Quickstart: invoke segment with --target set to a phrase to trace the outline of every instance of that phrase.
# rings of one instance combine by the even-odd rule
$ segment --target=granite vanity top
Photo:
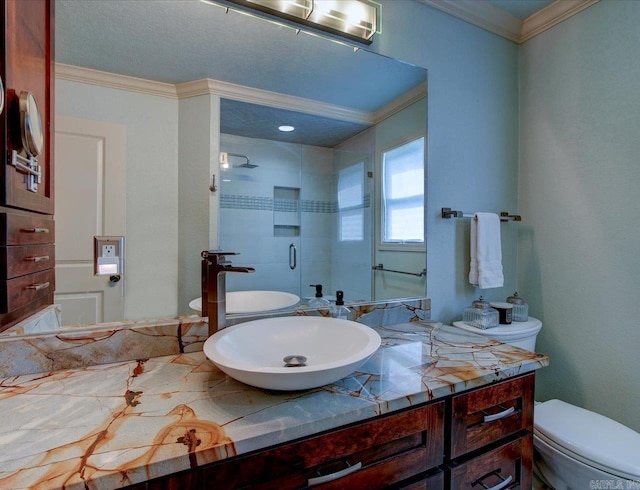
[[[345,379],[320,388],[299,392],[271,392],[247,386],[227,377],[208,360],[201,351],[154,358],[12,377],[0,380],[0,409],[3,421],[0,431],[0,488],[79,489],[110,489],[144,481],[388,413],[537,369],[548,365],[548,357],[470,334],[454,327],[425,322],[417,322],[376,328],[382,338],[382,347],[361,369]]]

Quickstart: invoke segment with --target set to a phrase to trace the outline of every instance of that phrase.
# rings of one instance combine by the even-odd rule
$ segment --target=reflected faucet
[[[226,285],[225,276],[227,272],[253,273],[256,269],[249,267],[238,267],[234,266],[226,258],[227,255],[237,255],[237,252],[209,251],[203,251],[201,255],[202,257],[202,317],[208,317],[208,334],[210,336],[226,326]]]

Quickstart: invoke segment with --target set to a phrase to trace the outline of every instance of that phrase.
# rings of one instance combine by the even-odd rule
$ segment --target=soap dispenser
[[[309,307],[314,308],[325,308],[329,306],[330,302],[325,298],[323,298],[322,288],[322,284],[312,284],[311,287],[315,287],[316,291],[315,296],[309,303]]]
[[[332,317],[340,319],[349,320],[351,312],[344,304],[344,295],[343,291],[339,290],[336,293],[336,300],[335,305],[332,305],[330,312]]]

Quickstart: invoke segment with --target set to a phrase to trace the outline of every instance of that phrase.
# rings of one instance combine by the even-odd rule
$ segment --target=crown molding
[[[416,0],[419,2],[434,8],[519,44],[541,33],[598,2],[600,0],[557,0],[543,9],[527,18],[523,21],[516,17],[501,10],[481,0]]]
[[[64,64],[55,63],[55,77],[59,79],[95,85],[110,88],[151,95],[171,98],[175,99],[178,98],[175,85],[167,83],[159,82],[112,73]]]
[[[356,123],[369,125],[375,123],[375,117],[372,112],[356,110],[342,106],[326,104],[312,100],[229,83],[210,79],[203,79],[181,83],[176,85],[148,80],[80,67],[56,63],[55,70],[55,76],[59,79],[156,96],[179,99],[208,95],[215,95],[225,98],[289,110]]]
[[[386,119],[419,101],[427,96],[427,81],[418,85],[383,107],[377,110],[373,114],[373,121],[375,125],[385,119]]]
[[[506,38],[517,43],[521,35],[523,21],[520,19],[480,0],[418,0],[419,2],[429,6],[484,29]]]
[[[202,79],[189,82],[181,83],[176,86],[178,99],[206,95],[217,95],[224,98],[282,109],[294,111],[356,123],[365,124],[374,124],[374,113],[353,109],[342,106],[323,103],[314,100],[248,87],[211,79]]]
[[[65,80],[156,96],[179,99],[209,95],[288,110],[360,124],[371,125],[376,124],[427,96],[427,82],[415,87],[383,107],[373,112],[358,110],[342,106],[323,103],[317,101],[210,79],[202,79],[176,84],[172,84],[148,80],[64,64],[56,63],[55,74],[57,79]]]
[[[556,0],[555,2],[525,19],[523,26],[520,42],[523,42],[547,30],[572,16],[593,5],[599,2],[599,0]]]

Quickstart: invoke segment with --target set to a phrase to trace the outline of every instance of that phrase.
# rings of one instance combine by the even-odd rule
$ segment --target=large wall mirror
[[[216,246],[241,253],[233,262],[256,268],[256,274],[227,276],[228,290],[264,289],[293,292],[303,298],[314,295],[310,284],[322,283],[329,297],[342,288],[346,300],[372,300],[425,295],[425,244],[401,239],[391,243],[380,241],[382,155],[400,155],[405,144],[426,138],[426,70],[377,55],[194,0],[84,2],[56,0],[56,171],[57,272],[57,299],[63,306],[62,321],[70,325],[190,314],[189,301],[199,295],[200,250]],[[69,285],[90,259],[93,235],[125,235],[125,272],[121,282],[90,278],[75,291]],[[97,201],[109,197],[121,219],[108,214]],[[424,236],[424,224],[415,219],[408,226]],[[277,131],[280,123],[296,127],[294,132]],[[378,264],[401,273],[376,270]],[[123,89],[121,76],[131,77]],[[76,159],[76,167],[66,165]]]

